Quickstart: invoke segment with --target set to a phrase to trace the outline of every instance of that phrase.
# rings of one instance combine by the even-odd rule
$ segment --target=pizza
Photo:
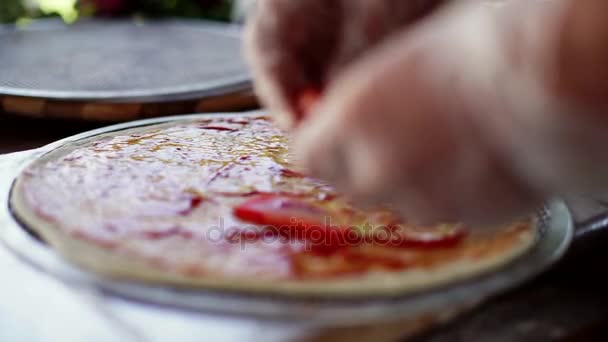
[[[197,117],[113,132],[65,144],[40,158],[26,168],[16,182],[11,197],[11,206],[19,219],[64,257],[83,268],[106,277],[179,287],[214,288],[275,293],[343,296],[403,294],[436,286],[486,272],[509,262],[529,249],[537,239],[533,219],[526,218],[484,233],[458,223],[448,223],[426,227],[414,226],[387,206],[359,209],[330,185],[302,174],[297,168],[289,148],[290,138],[267,117],[254,114],[238,114]]]

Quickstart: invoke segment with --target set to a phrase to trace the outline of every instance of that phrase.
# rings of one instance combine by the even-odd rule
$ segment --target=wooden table
[[[597,239],[575,245],[567,257],[551,271],[526,285],[491,301],[471,314],[467,315],[448,325],[416,339],[419,342],[474,341],[534,341],[608,341],[608,279],[605,275],[608,271],[608,234],[605,239]],[[0,153],[5,153],[38,147],[64,137],[97,127],[100,124],[34,120],[12,117],[0,114]]]

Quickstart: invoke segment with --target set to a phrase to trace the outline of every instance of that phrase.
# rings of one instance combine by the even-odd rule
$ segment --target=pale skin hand
[[[358,200],[369,204],[390,203],[409,220],[424,223],[443,221],[463,221],[475,224],[493,224],[526,213],[551,195],[578,192],[606,191],[608,187],[608,156],[606,152],[608,131],[608,3],[604,0],[575,0],[529,1],[525,0],[494,7],[469,4],[444,9],[406,29],[393,25],[390,38],[361,54],[353,54],[337,69],[330,63],[323,99],[295,131],[300,159],[313,175],[329,180]],[[259,29],[255,24],[250,27],[249,54],[260,93],[272,112],[290,113],[289,77],[281,75],[283,68],[269,68],[263,61],[266,55],[278,52],[260,50],[254,38]],[[281,42],[275,42],[279,50],[286,48]],[[299,56],[296,63],[306,63]]]
[[[446,0],[258,0],[255,19],[249,21],[246,32],[245,51],[253,73],[256,91],[264,103],[275,112],[282,123],[289,127],[295,124],[297,98],[303,90],[312,88],[319,90],[327,85],[349,64],[371,50],[389,35],[407,27],[430,13]]]

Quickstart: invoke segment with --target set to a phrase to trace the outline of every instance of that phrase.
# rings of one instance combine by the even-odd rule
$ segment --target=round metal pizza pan
[[[151,21],[86,19],[71,25],[66,25],[59,21],[49,19],[34,22],[26,27],[0,26],[0,64],[2,68],[0,75],[0,96],[14,96],[49,100],[94,101],[117,103],[144,103],[196,99],[223,94],[239,92],[250,89],[250,77],[240,52],[239,29],[234,25],[192,20],[155,20]]]
[[[551,201],[537,213],[537,226],[540,233],[538,242],[529,252],[510,263],[494,271],[448,285],[401,296],[353,298],[296,297],[200,289],[179,289],[106,279],[72,265],[64,260],[46,245],[24,229],[11,213],[8,203],[12,184],[23,168],[40,156],[67,143],[101,134],[125,129],[175,121],[199,119],[218,114],[199,114],[137,121],[95,130],[74,136],[35,150],[0,156],[0,167],[4,172],[4,176],[0,181],[0,192],[2,207],[0,211],[0,238],[5,246],[30,265],[50,274],[73,286],[96,290],[104,295],[125,300],[135,306],[155,305],[171,310],[185,310],[197,312],[208,312],[268,319],[307,322],[320,325],[345,326],[405,318],[431,312],[440,312],[448,308],[467,307],[520,284],[544,271],[563,256],[572,242],[575,230],[571,214],[566,204],[560,200]],[[587,223],[587,230],[593,231],[605,228],[607,224],[603,215]],[[260,115],[259,111],[250,115]],[[225,115],[244,115],[240,114],[220,114]]]

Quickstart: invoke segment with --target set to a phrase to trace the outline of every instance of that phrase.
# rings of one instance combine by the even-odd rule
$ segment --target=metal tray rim
[[[251,89],[251,77],[247,74],[236,76],[226,77],[216,81],[202,84],[192,84],[185,86],[175,86],[159,88],[152,90],[142,90],[134,89],[130,90],[112,91],[94,90],[96,91],[78,90],[65,91],[45,89],[32,89],[16,88],[0,86],[0,96],[30,97],[51,100],[78,101],[107,102],[117,103],[136,102],[148,103],[153,102],[162,102],[199,99],[205,97],[218,96]],[[144,20],[144,24],[152,24],[156,23],[174,25],[196,25],[199,30],[240,41],[240,36],[235,32],[240,32],[240,25],[204,20],[168,18],[162,19]],[[34,20],[29,26],[19,27],[9,24],[0,25],[0,34],[7,34],[13,32],[23,32],[57,30],[65,29],[70,27],[60,20],[52,18]],[[85,25],[92,22],[101,22],[140,23],[133,20],[84,19],[79,21],[74,25]]]
[[[9,88],[0,86],[0,96],[8,96],[37,98],[51,100],[104,102],[120,103],[131,102],[140,102],[144,103],[155,102],[163,102],[183,100],[193,100],[201,98],[228,94],[251,89],[251,81],[249,75],[245,76],[236,76],[213,82],[208,82],[203,86],[192,85],[186,86],[177,86],[165,88],[159,88],[152,91],[148,90],[95,91],[83,91],[85,90],[74,91],[35,90],[15,88]]]

